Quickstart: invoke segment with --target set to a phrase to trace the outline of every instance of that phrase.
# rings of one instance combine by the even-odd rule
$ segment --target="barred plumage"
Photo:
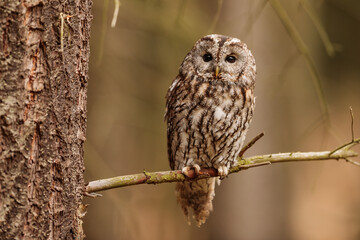
[[[168,152],[171,169],[181,169],[185,175],[189,169],[193,167],[197,169],[205,167],[214,167],[224,176],[228,174],[228,169],[237,164],[237,157],[244,142],[245,136],[252,118],[254,107],[254,100],[253,91],[255,84],[256,67],[254,58],[246,45],[236,38],[213,34],[204,37],[197,41],[192,49],[185,58],[179,70],[179,74],[169,88],[166,98],[166,109],[165,118],[167,122]],[[176,195],[185,215],[189,219],[189,211],[192,211],[198,227],[204,222],[212,209],[212,200],[214,196],[215,178],[177,183],[176,190]]]

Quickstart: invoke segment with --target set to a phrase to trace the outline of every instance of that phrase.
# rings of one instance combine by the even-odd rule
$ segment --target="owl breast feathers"
[[[188,170],[194,167],[197,172],[200,168],[209,167],[216,168],[221,176],[228,175],[228,169],[237,164],[237,157],[242,147],[253,114],[255,102],[253,94],[256,71],[255,59],[245,44],[236,38],[213,34],[204,37],[197,41],[180,66],[179,73],[171,85],[166,96],[166,110],[165,117],[167,125],[168,155],[171,169],[181,169],[186,176]],[[215,178],[193,181],[177,182],[176,189],[177,198],[190,224],[189,214],[193,216],[198,226],[205,222],[212,209],[212,200],[214,196]]]

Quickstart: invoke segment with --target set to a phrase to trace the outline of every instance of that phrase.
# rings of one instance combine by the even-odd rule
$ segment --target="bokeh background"
[[[90,77],[88,96],[88,123],[85,153],[86,181],[148,171],[169,170],[166,148],[166,127],[163,120],[166,90],[178,72],[178,67],[197,39],[209,33],[217,33],[237,37],[244,41],[253,52],[257,65],[256,105],[255,114],[247,137],[248,141],[261,132],[265,132],[265,136],[247,152],[247,156],[281,152],[331,150],[351,139],[349,105],[353,108],[355,120],[355,136],[360,135],[360,0],[305,0],[279,1],[293,23],[312,58],[319,75],[324,94],[323,103],[319,99],[308,62],[284,26],[284,21],[278,15],[277,1],[255,0],[251,1],[239,0],[122,0],[116,27],[110,27],[114,9],[114,1],[94,1],[92,13]],[[84,200],[90,205],[84,220],[84,226],[87,239],[203,239],[308,239],[345,240],[360,239],[360,168],[342,161],[336,161],[276,164],[248,170],[229,176],[216,190],[213,212],[205,225],[200,228],[188,226],[174,197],[174,184],[142,185],[104,191],[102,198]],[[321,104],[326,104],[328,115],[324,109]],[[332,43],[326,43],[326,34]]]

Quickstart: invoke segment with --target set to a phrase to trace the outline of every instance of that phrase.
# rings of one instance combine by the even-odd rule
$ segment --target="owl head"
[[[238,39],[222,35],[212,34],[203,37],[197,41],[192,49],[185,58],[180,68],[180,74],[187,77],[189,73],[195,73],[195,76],[199,77],[208,81],[222,81],[239,84],[243,86],[250,86],[254,85],[256,70],[255,61],[253,56],[245,44]]]

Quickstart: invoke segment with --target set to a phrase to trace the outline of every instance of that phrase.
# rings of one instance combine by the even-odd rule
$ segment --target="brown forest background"
[[[116,28],[110,27],[114,6],[112,1],[94,1],[92,26],[87,138],[85,153],[86,177],[88,181],[103,178],[140,172],[144,169],[151,171],[169,170],[166,149],[166,129],[163,119],[165,101],[164,96],[169,85],[177,74],[179,65],[196,40],[211,32],[237,37],[246,42],[256,58],[257,66],[256,106],[254,118],[247,139],[249,140],[263,130],[267,134],[246,155],[296,151],[316,151],[332,149],[351,139],[349,105],[354,109],[356,137],[360,135],[360,3],[356,0],[319,0],[309,1],[331,40],[339,50],[333,58],[328,56],[313,22],[302,5],[303,1],[281,1],[290,16],[311,54],[319,71],[329,111],[331,126],[322,120],[320,104],[304,57],[300,54],[275,11],[267,1],[205,0],[192,1],[182,0],[122,0]],[[103,198],[85,200],[91,204],[85,219],[85,232],[88,239],[284,239],[360,239],[360,169],[344,162],[329,161],[325,162],[289,163],[267,166],[249,170],[230,176],[216,190],[213,212],[204,227],[187,226],[174,195],[174,184],[147,185],[135,186],[103,192]]]

